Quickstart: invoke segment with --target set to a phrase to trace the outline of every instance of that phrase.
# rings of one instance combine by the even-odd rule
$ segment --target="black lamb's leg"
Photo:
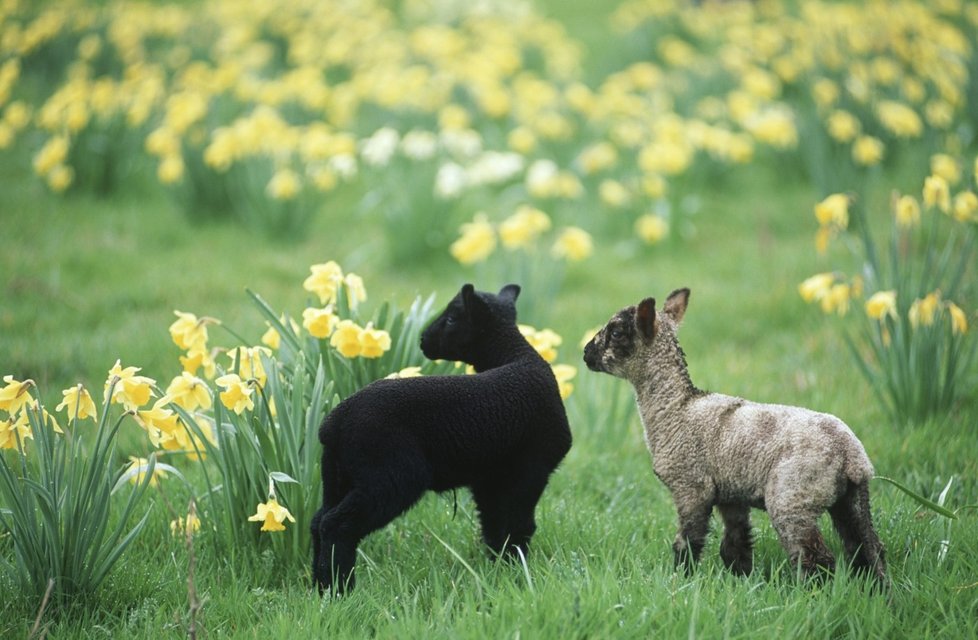
[[[378,470],[365,470],[355,482],[354,488],[346,494],[337,506],[323,515],[319,522],[319,561],[316,568],[316,578],[322,592],[330,589],[337,594],[353,588],[355,583],[354,570],[357,547],[363,538],[386,525],[413,506],[430,486],[430,477],[425,467],[418,465],[402,464],[398,467],[383,464]]]
[[[507,517],[509,542],[506,550],[514,555],[517,549],[525,555],[528,551],[530,541],[536,530],[535,513],[536,507],[548,483],[551,470],[538,464],[529,464],[518,470],[507,480]]]
[[[498,556],[503,552],[507,539],[507,523],[504,496],[500,488],[491,482],[484,481],[471,486],[472,493],[477,509],[480,522],[483,541],[494,555]]]

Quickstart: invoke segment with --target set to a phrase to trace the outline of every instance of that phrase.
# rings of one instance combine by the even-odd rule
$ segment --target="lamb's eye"
[[[619,329],[612,329],[610,333],[610,337],[615,340],[620,340],[623,336],[623,332]]]
[[[454,324],[455,322],[455,318],[451,316],[446,316],[445,321],[446,325],[450,326]]]

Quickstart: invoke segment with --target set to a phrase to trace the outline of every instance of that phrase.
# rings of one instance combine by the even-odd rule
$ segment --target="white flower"
[[[434,133],[428,131],[418,130],[413,130],[405,134],[401,142],[401,147],[405,156],[415,160],[426,160],[432,158],[436,152],[438,143],[437,138]]]
[[[400,139],[399,133],[391,127],[384,127],[379,129],[369,138],[361,142],[361,154],[363,159],[368,165],[378,167],[386,166],[395,152]]]
[[[349,154],[338,154],[329,159],[328,167],[344,180],[349,180],[355,177],[358,172],[358,168],[356,158]]]
[[[528,188],[533,192],[544,186],[549,184],[556,179],[559,173],[559,168],[552,160],[540,159],[531,164],[527,171],[526,180]]]
[[[479,133],[470,129],[464,129],[462,130],[446,130],[441,133],[441,142],[445,149],[455,156],[462,159],[473,158],[481,152],[482,148],[482,140]]]
[[[514,152],[487,151],[480,156],[468,169],[466,173],[469,184],[475,185],[484,184],[498,184],[510,180],[522,171],[524,167],[524,159],[522,155]]]
[[[457,164],[452,162],[447,162],[440,167],[436,175],[435,182],[435,192],[438,197],[445,199],[449,199],[454,198],[460,195],[467,185],[466,180],[466,172],[464,168]]]

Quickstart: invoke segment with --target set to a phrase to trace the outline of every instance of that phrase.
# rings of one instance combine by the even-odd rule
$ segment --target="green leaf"
[[[916,493],[897,481],[887,477],[881,476],[875,476],[874,479],[882,480],[894,486],[917,502],[922,506],[948,519],[955,520],[958,518],[956,512],[951,511],[940,505]]]

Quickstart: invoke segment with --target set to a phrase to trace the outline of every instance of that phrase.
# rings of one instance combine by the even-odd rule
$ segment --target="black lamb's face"
[[[583,358],[588,368],[593,371],[607,373],[620,377],[625,377],[625,371],[628,367],[628,363],[636,357],[642,346],[642,341],[636,321],[637,306],[630,306],[616,313],[609,321],[585,346]]]
[[[466,284],[448,304],[442,314],[430,323],[421,336],[421,349],[425,356],[432,360],[470,361],[474,357],[480,337],[487,334],[494,326],[514,325],[516,321],[515,301],[521,289],[516,285],[507,285],[497,294],[475,291],[471,284]]]

